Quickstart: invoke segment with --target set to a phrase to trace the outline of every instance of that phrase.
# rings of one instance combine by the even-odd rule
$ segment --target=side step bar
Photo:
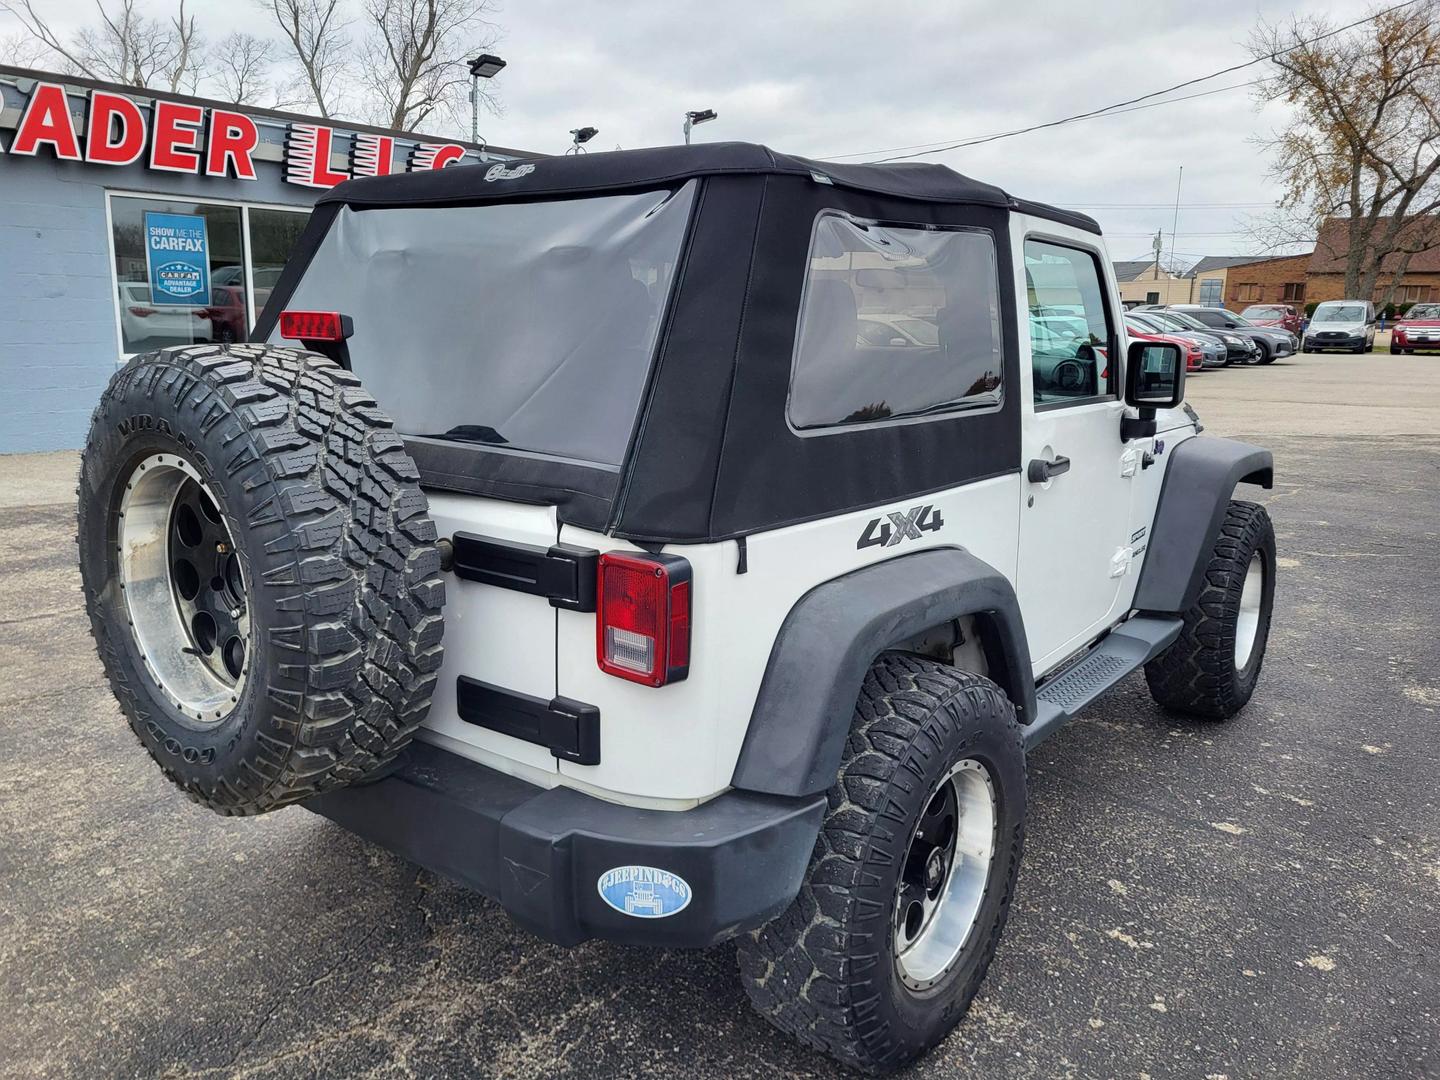
[[[1090,651],[1037,690],[1036,719],[1024,729],[1026,751],[1037,746],[1085,708],[1176,640],[1183,626],[1183,620],[1174,617],[1135,616],[1112,631],[1093,646]]]

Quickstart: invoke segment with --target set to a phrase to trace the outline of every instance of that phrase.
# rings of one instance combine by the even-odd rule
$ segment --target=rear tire
[[[897,1068],[939,1043],[963,1016],[983,980],[1007,918],[1022,853],[1026,798],[1025,753],[1013,706],[994,682],[924,659],[899,653],[879,657],[866,678],[806,879],[793,905],[777,919],[739,940],[738,955],[743,983],[754,1007],[777,1028],[853,1067],[875,1073]],[[988,819],[983,796],[974,801],[955,795],[954,848],[947,860],[939,843],[949,783],[959,791],[962,776],[965,792],[990,792]],[[985,856],[958,856],[980,833],[991,839]],[[915,877],[933,866],[944,866],[941,883]],[[959,939],[956,952],[936,944]]]
[[[1178,640],[1145,666],[1146,680],[1154,700],[1167,709],[1205,719],[1224,720],[1238,713],[1249,702],[1259,677],[1267,643],[1274,598],[1276,548],[1273,527],[1265,507],[1233,499],[1229,505],[1204,575],[1200,597],[1184,615],[1184,625]]]
[[[351,374],[323,356],[285,347],[205,345],[164,350],[136,357],[113,377],[96,410],[82,460],[79,495],[79,561],[92,630],[111,687],[135,733],[169,778],[197,801],[225,815],[266,812],[335,786],[375,776],[403,749],[427,712],[441,657],[443,587],[435,530],[414,466],[389,420]]]

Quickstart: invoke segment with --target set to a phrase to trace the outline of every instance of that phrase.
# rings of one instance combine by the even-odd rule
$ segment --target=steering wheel
[[[1052,371],[1051,380],[1056,389],[1066,393],[1089,392],[1093,366],[1089,366],[1076,359],[1067,359],[1060,362]]]

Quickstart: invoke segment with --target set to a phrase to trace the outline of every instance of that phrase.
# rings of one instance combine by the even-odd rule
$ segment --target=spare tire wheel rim
[[[913,991],[928,991],[950,971],[973,935],[987,887],[994,855],[997,815],[994,785],[988,769],[978,760],[965,759],[955,763],[928,796],[905,854],[895,901],[893,938],[896,967],[904,984]]]
[[[1249,562],[1242,587],[1236,621],[1234,662],[1237,670],[1243,670],[1250,660],[1257,638],[1264,591],[1264,565],[1261,553],[1256,551]]]
[[[193,464],[175,453],[161,453],[141,459],[126,481],[118,518],[117,545],[120,584],[130,631],[138,658],[164,695],[186,719],[214,725],[230,714],[244,689],[250,650],[247,572],[213,492]]]

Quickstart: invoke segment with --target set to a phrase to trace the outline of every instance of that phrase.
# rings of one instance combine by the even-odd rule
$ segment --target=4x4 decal
[[[857,550],[873,546],[893,546],[906,539],[922,539],[922,532],[931,532],[940,530],[944,523],[942,513],[930,503],[901,512],[889,512],[885,518],[878,517],[871,520],[857,542]]]

